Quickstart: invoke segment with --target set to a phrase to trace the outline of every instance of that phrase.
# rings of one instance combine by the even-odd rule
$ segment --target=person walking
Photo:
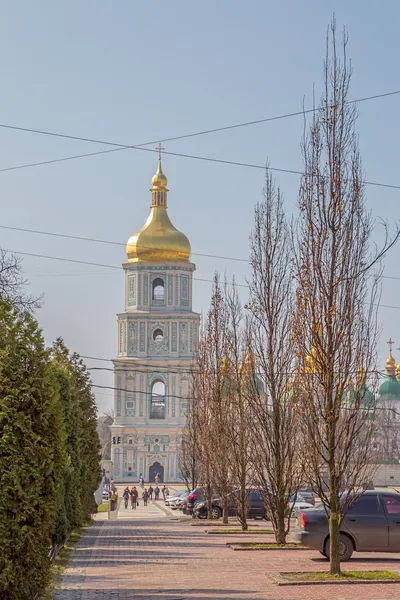
[[[130,495],[129,489],[127,486],[126,489],[124,491],[123,496],[125,507],[126,510],[128,507],[128,503]]]
[[[157,485],[160,481],[160,478],[158,472],[155,477],[155,482]]]
[[[136,509],[137,505],[138,493],[136,487],[132,487],[130,494],[131,502],[131,507],[132,509]]]
[[[147,489],[148,488],[145,488],[142,494],[142,498],[144,503],[144,506],[147,506],[148,498],[149,500],[149,495]]]
[[[153,497],[154,490],[152,486],[150,485],[149,489],[148,490],[150,500],[152,501]]]
[[[169,495],[169,491],[167,487],[166,488],[165,483],[162,489],[162,492],[164,501],[165,501],[167,496]]]
[[[155,500],[158,501],[159,499],[160,490],[158,486],[158,484],[154,490],[155,496]]]

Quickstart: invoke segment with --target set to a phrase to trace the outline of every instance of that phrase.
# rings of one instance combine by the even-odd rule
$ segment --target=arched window
[[[159,278],[157,278],[153,280],[152,287],[152,296],[153,300],[160,301],[164,300],[164,283],[163,279]]]
[[[165,383],[157,379],[152,385],[151,392],[151,396],[150,419],[165,419]]]
[[[153,340],[156,342],[162,342],[164,338],[164,336],[163,331],[159,328],[157,328],[153,333]]]

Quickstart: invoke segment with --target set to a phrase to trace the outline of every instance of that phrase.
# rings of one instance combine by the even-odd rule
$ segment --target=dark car
[[[248,502],[248,518],[261,519],[266,518],[266,513],[264,500],[258,491],[252,490],[249,495]],[[202,519],[207,519],[208,506],[207,501],[203,500],[195,504],[193,511],[196,517]],[[222,510],[219,498],[214,498],[212,502],[212,509],[211,511],[213,520],[222,517]],[[228,516],[236,516],[236,504],[232,494],[231,503],[228,510]]]
[[[205,498],[204,490],[198,486],[187,496],[186,503],[183,504],[182,509],[184,514],[192,515],[195,504],[204,500]]]
[[[346,511],[340,524],[340,560],[344,562],[350,559],[354,551],[371,552],[400,552],[400,495],[394,491],[365,491]],[[296,530],[292,532],[291,537],[305,546],[317,550],[329,559],[329,524],[324,508],[322,507],[313,508],[300,513],[299,524]]]
[[[312,505],[315,506],[315,495],[313,492],[305,491],[300,491],[297,493],[297,497],[301,500],[307,502]]]

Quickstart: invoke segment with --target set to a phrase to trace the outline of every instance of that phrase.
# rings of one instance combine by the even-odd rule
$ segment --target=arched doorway
[[[164,468],[159,462],[155,462],[154,464],[150,466],[149,471],[149,482],[151,483],[155,483],[155,480],[157,473],[159,477],[159,483],[163,483],[164,481]]]

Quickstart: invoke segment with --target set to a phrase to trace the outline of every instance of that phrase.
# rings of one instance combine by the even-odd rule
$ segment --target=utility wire
[[[76,240],[92,242],[118,246],[123,247],[127,247],[126,243],[87,237],[43,231],[9,226],[4,225],[0,225],[0,229],[32,233],[37,234]],[[247,259],[200,253],[191,252],[191,255],[224,260],[229,260],[248,263],[251,262]],[[142,249],[161,250],[158,248],[141,246]]]
[[[93,266],[109,268],[116,270],[122,270],[122,267],[119,266],[80,260],[76,259],[71,259],[46,255],[4,249],[7,253],[8,252],[21,255],[60,261]],[[249,284],[242,284],[235,282],[223,282],[225,286],[225,284],[232,286],[245,288],[249,289]],[[214,283],[214,280],[202,278],[194,277],[192,279],[195,281],[205,282],[210,283]],[[381,304],[381,303],[377,306],[384,308],[399,309],[400,311],[400,306],[389,305]],[[140,272],[149,274],[154,272],[144,270]],[[387,277],[391,279],[400,279],[400,277]],[[182,277],[179,274],[178,277]],[[381,277],[386,278],[386,276]]]
[[[19,165],[15,165],[10,167],[0,168],[0,172],[10,171],[55,163],[104,154],[119,150],[132,149],[156,153],[160,152],[156,149],[152,149],[133,146],[128,146],[109,150],[70,156],[57,159]],[[163,150],[163,154],[179,157],[235,166],[251,168],[266,171],[266,165],[260,165],[207,157],[167,151]],[[389,184],[364,180],[362,184],[393,189],[400,189],[400,185]],[[269,165],[267,170],[282,173],[304,175],[303,171],[273,167]]]
[[[122,247],[127,247],[126,243],[119,242],[81,236],[76,236],[68,234],[64,234],[53,232],[49,232],[9,226],[4,225],[0,225],[0,229],[32,233],[36,234],[69,239],[114,245]],[[242,262],[250,265],[251,261],[247,259],[234,257],[191,252],[191,255],[224,260],[228,260]],[[380,277],[387,279],[400,280],[400,277],[383,275]],[[162,250],[161,248],[153,247],[148,247],[142,246],[142,248],[152,250]],[[98,266],[106,266],[111,267],[111,265],[99,265],[96,263],[86,263]],[[70,259],[62,259],[66,261]],[[120,268],[115,266],[112,268]]]
[[[130,390],[123,388],[119,388],[111,386],[107,386],[91,384],[91,386],[96,388],[103,389],[108,389],[116,391],[124,392],[128,392],[130,394],[143,394],[149,396],[166,399],[172,398],[185,401],[190,403],[190,398],[183,396],[171,394],[162,395],[156,394],[151,395],[148,391],[134,390]],[[392,407],[381,406],[376,406],[372,408],[356,407],[355,408],[343,406],[343,410],[360,410],[369,412],[373,413],[377,410],[383,410],[387,412],[392,412],[393,414],[400,415],[400,413],[396,409]]]
[[[59,133],[46,130],[42,130],[0,123],[0,128],[38,134],[42,135],[92,143],[115,146],[125,149],[141,148],[145,146],[179,140],[219,132],[250,126],[259,124],[303,115],[319,111],[319,108],[303,109],[303,110],[266,118],[238,123],[232,125],[214,128],[190,133],[146,142],[138,144],[123,144],[111,141]],[[393,91],[364,97],[346,102],[345,104],[353,104],[391,96],[400,94],[400,90]]]
[[[7,252],[21,255],[60,261],[93,266],[109,268],[122,271],[122,267],[111,265],[80,260],[78,259],[71,259],[39,254],[3,249]],[[243,287],[249,289],[249,286],[246,284],[242,284],[234,282],[226,282],[227,285],[231,285],[237,287]],[[214,280],[207,279],[195,277],[191,278],[196,281],[211,283],[214,283]],[[152,274],[154,272],[144,270],[140,272],[142,273]],[[182,277],[182,275],[178,275],[178,277]]]
[[[237,124],[230,126],[212,129],[155,141],[132,145],[120,144],[114,142],[64,134],[44,130],[40,130],[5,124],[0,124],[2,128],[15,130],[74,140],[106,145],[119,146],[109,151],[105,150],[93,153],[70,156],[57,159],[2,168],[0,172],[8,171],[66,161],[102,154],[116,150],[132,149],[153,152],[160,152],[156,149],[145,148],[144,146],[159,142],[169,141],[211,133],[219,131],[252,125],[259,123],[286,118],[311,112],[318,112],[319,109],[308,109],[289,114]],[[265,165],[258,165],[252,164],[187,154],[183,153],[171,152],[163,150],[164,154],[180,157],[217,163],[265,170]],[[350,104],[384,97],[399,94],[400,90],[391,92],[370,96],[351,101],[346,104]],[[400,185],[387,184],[378,182],[364,181],[363,184],[396,189],[400,189]],[[269,167],[269,171],[273,171],[292,174],[303,175],[302,171]]]

